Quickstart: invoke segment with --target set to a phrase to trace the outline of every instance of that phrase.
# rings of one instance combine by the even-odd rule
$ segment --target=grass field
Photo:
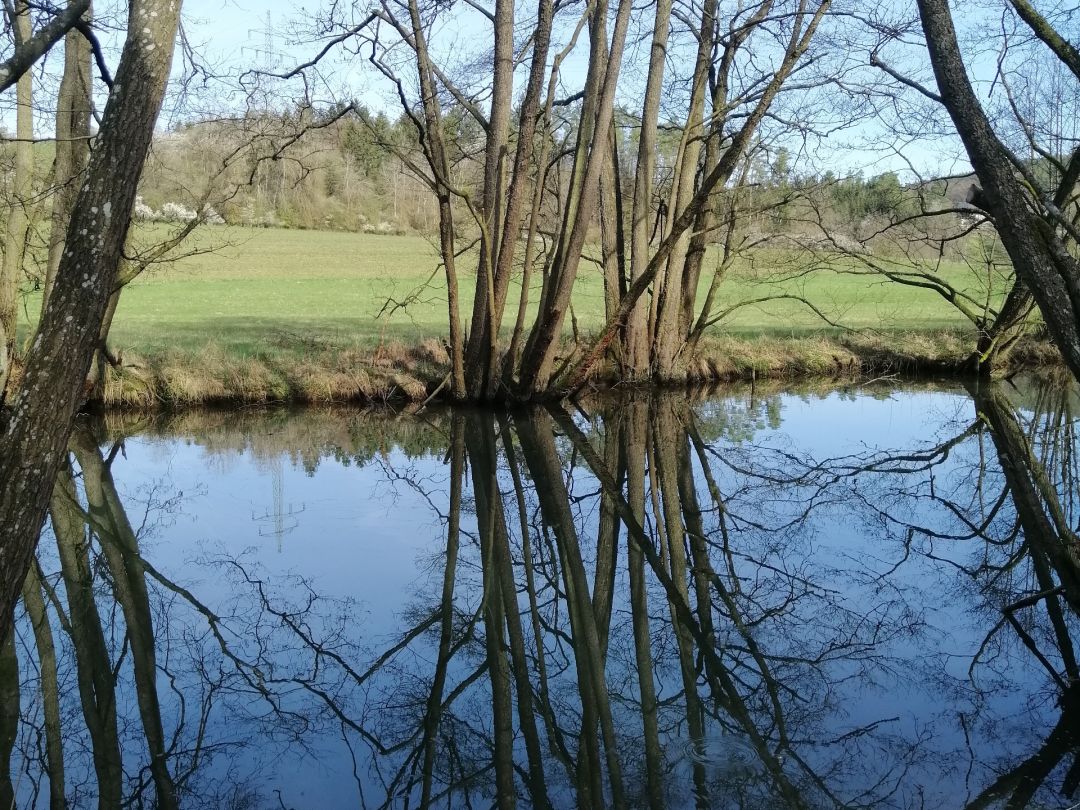
[[[110,348],[123,354],[123,368],[107,372],[105,404],[144,407],[234,403],[424,400],[447,372],[441,342],[447,331],[446,295],[434,245],[420,237],[224,227],[204,227],[184,246],[190,255],[147,272],[124,290],[110,337]],[[955,309],[933,293],[869,277],[838,273],[827,269],[803,275],[798,281],[776,283],[776,266],[792,258],[783,254],[757,253],[752,264],[733,269],[722,285],[717,309],[770,295],[795,294],[812,301],[828,318],[860,333],[841,335],[800,302],[781,300],[741,308],[706,337],[689,378],[700,382],[729,379],[880,374],[905,369],[957,369],[973,347],[973,328]],[[595,332],[604,322],[601,273],[595,262],[583,262],[574,293],[573,310],[581,333]],[[471,304],[476,258],[465,256],[460,262],[462,302]],[[39,294],[26,296],[24,334],[28,336],[41,304]],[[162,226],[145,227],[135,237],[151,242],[164,238]],[[947,267],[952,283],[965,286],[965,270]],[[512,285],[509,321],[513,321],[519,289]],[[706,258],[706,277],[716,259]],[[596,370],[601,377],[615,370]]]
[[[117,347],[151,355],[167,350],[194,351],[212,341],[228,353],[248,354],[320,342],[338,346],[368,347],[383,341],[417,342],[425,338],[445,335],[447,316],[442,272],[438,272],[435,246],[421,237],[250,228],[204,227],[188,244],[188,249],[212,251],[186,257],[145,274],[125,289],[110,339]],[[965,327],[965,321],[952,307],[932,293],[868,278],[824,272],[784,285],[756,282],[746,273],[734,273],[721,287],[720,306],[785,291],[805,296],[835,320],[853,328],[923,331]],[[740,309],[718,328],[740,337],[759,335],[786,337],[831,330],[807,308],[795,301],[777,301]],[[574,311],[583,332],[597,329],[603,322],[603,294],[599,268],[585,261],[574,292]],[[472,302],[473,275],[462,272],[463,301]],[[25,311],[33,317],[41,303],[36,296],[28,296]],[[515,308],[519,289],[510,289]],[[463,270],[476,265],[463,258]]]

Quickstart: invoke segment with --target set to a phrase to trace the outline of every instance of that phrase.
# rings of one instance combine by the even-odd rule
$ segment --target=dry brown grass
[[[372,350],[273,346],[258,355],[236,355],[210,342],[194,354],[177,350],[145,358],[130,356],[121,370],[110,369],[106,380],[105,406],[121,408],[181,408],[202,405],[290,403],[317,404],[348,403],[411,403],[425,401],[449,373],[447,351],[439,340],[427,339],[412,347],[401,343],[386,343]],[[943,331],[783,338],[718,336],[707,338],[671,379],[660,381],[669,385],[692,385],[745,380],[859,379],[893,374],[907,376],[970,374],[970,335]],[[1037,341],[1021,342],[1004,372],[1058,362],[1055,349]],[[617,366],[609,362],[594,367],[587,382],[599,390],[621,382]]]
[[[358,350],[303,352],[270,351],[257,356],[233,356],[211,342],[195,353],[170,352],[151,358],[133,358],[120,369],[110,369],[105,382],[105,406],[125,408],[178,408],[213,404],[326,403],[365,403],[424,400],[446,372],[432,346],[407,347],[402,344],[390,344],[370,353]]]

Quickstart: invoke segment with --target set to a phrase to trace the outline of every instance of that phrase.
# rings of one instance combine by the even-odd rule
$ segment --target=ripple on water
[[[759,763],[758,753],[746,739],[735,734],[710,733],[699,739],[688,741],[684,747],[684,757],[691,763],[723,770],[742,771],[755,770]]]

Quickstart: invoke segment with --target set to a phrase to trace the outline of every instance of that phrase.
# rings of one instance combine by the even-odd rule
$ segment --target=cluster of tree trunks
[[[652,224],[657,192],[655,150],[672,24],[672,3],[662,0],[655,7],[637,160],[631,188],[624,188],[618,160],[615,112],[631,7],[625,0],[612,7],[604,0],[587,6],[567,47],[549,60],[555,9],[549,0],[539,1],[531,37],[532,53],[523,95],[514,118],[513,94],[515,1],[497,0],[488,16],[494,32],[490,108],[485,114],[460,91],[434,61],[426,34],[437,11],[411,0],[406,19],[396,5],[383,3],[378,14],[413,52],[423,114],[412,116],[427,162],[425,178],[440,200],[440,233],[450,312],[451,393],[456,400],[532,400],[562,396],[579,386],[600,359],[609,356],[629,379],[672,381],[684,376],[680,369],[709,320],[712,297],[700,309],[696,300],[704,250],[717,228],[720,193],[742,162],[775,99],[804,60],[831,3],[765,0],[721,20],[717,2],[708,1],[693,22],[697,44],[690,96],[671,187],[659,208],[668,213],[661,228]],[[592,345],[566,351],[562,337],[590,229],[601,224],[608,324]],[[445,151],[440,97],[447,91],[476,118],[483,136],[484,171],[478,194],[454,185]],[[561,63],[582,32],[588,37],[588,70],[572,116],[570,142],[560,142],[553,113]],[[455,236],[462,207],[479,232],[477,281],[467,337],[460,326]],[[748,64],[746,51],[755,38],[779,37],[783,47],[770,64],[732,93],[736,73]],[[512,278],[520,272],[521,285],[516,317],[505,351],[501,340]],[[526,315],[535,264],[542,275],[538,311],[530,325]],[[406,114],[411,112],[402,77],[373,56],[380,69],[397,83]],[[552,181],[562,153],[569,161],[568,179]],[[543,233],[544,212],[558,223],[553,233]]]

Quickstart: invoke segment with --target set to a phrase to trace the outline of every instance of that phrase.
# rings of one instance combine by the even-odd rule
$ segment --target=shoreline
[[[446,403],[453,401],[441,385],[449,369],[446,351],[438,340],[428,338],[415,345],[388,344],[369,351],[323,349],[288,355],[265,353],[235,356],[211,344],[196,352],[171,352],[143,358],[129,353],[119,368],[107,367],[103,399],[87,404],[94,411],[173,411],[205,407],[219,408],[282,405],[414,405],[428,401]],[[594,370],[585,389],[591,391],[633,388],[675,389],[761,380],[794,381],[813,379],[864,382],[879,378],[922,379],[933,377],[969,379],[975,376],[970,352],[971,334],[946,332],[905,332],[882,335],[740,338],[719,335],[703,342],[678,379],[632,382],[622,379],[609,363]],[[1020,341],[994,376],[1061,367],[1060,356],[1050,343],[1027,337]]]

